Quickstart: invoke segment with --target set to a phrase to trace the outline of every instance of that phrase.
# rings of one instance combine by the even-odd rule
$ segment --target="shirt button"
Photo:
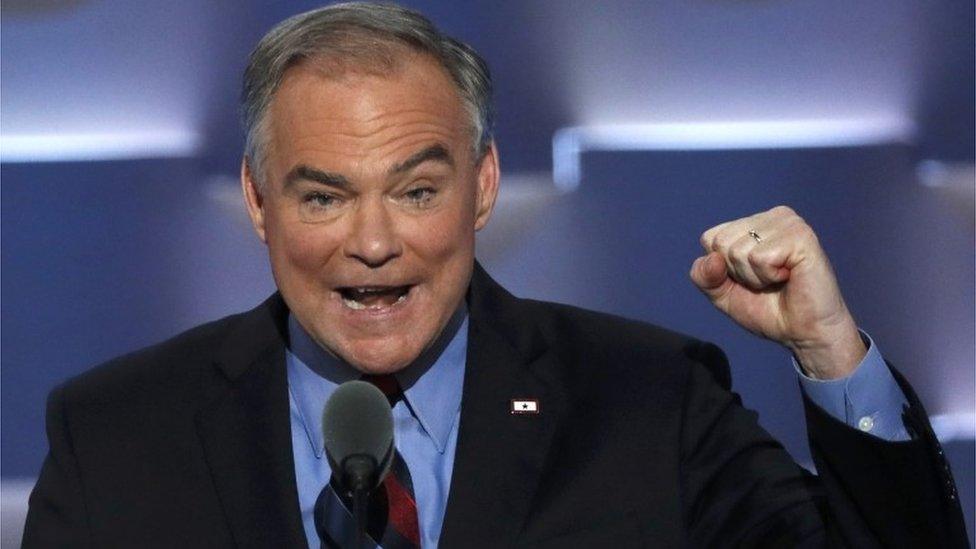
[[[860,418],[858,422],[858,429],[864,432],[869,432],[874,426],[874,421],[872,417],[868,416],[863,416],[865,417]]]

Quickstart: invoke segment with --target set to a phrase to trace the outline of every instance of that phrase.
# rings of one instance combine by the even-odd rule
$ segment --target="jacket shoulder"
[[[95,401],[109,401],[142,397],[151,392],[159,392],[173,386],[186,386],[205,373],[212,365],[216,351],[247,313],[240,313],[199,325],[161,342],[112,359],[96,366],[64,382],[58,389],[68,400],[76,402]]]

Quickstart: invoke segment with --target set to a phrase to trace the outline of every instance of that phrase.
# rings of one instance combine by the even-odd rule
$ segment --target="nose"
[[[347,257],[355,259],[372,268],[379,267],[400,256],[402,252],[402,245],[397,234],[395,221],[388,210],[382,197],[363,196],[360,200],[353,214],[352,227],[350,233],[344,242],[344,252]]]

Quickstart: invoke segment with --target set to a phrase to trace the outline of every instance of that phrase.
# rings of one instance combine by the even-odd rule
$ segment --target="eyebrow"
[[[302,164],[289,171],[285,178],[284,187],[288,187],[300,180],[307,180],[338,188],[344,190],[349,190],[352,186],[349,180],[343,175],[327,172]],[[404,161],[392,167],[389,171],[389,175],[397,175],[407,172],[421,164],[431,161],[440,162],[452,167],[456,164],[446,148],[440,144],[435,144],[413,155]]]
[[[350,190],[351,184],[347,178],[341,175],[322,171],[305,165],[299,165],[294,168],[286,175],[284,185],[286,188],[299,180],[308,180],[344,190]]]
[[[446,147],[440,144],[435,144],[413,155],[404,161],[396,165],[389,171],[390,175],[401,174],[407,172],[425,162],[432,161],[440,162],[452,167],[456,164]]]

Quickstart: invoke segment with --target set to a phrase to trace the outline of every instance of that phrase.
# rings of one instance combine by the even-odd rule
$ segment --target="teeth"
[[[354,310],[380,310],[388,307],[387,305],[379,304],[370,305],[368,306],[354,299],[343,297],[342,301],[344,305]],[[371,294],[380,293],[384,292],[385,290],[372,289],[368,288],[353,288],[351,291],[358,297],[365,297]],[[396,299],[396,301],[389,306],[397,305],[405,300],[409,292],[405,292]]]

